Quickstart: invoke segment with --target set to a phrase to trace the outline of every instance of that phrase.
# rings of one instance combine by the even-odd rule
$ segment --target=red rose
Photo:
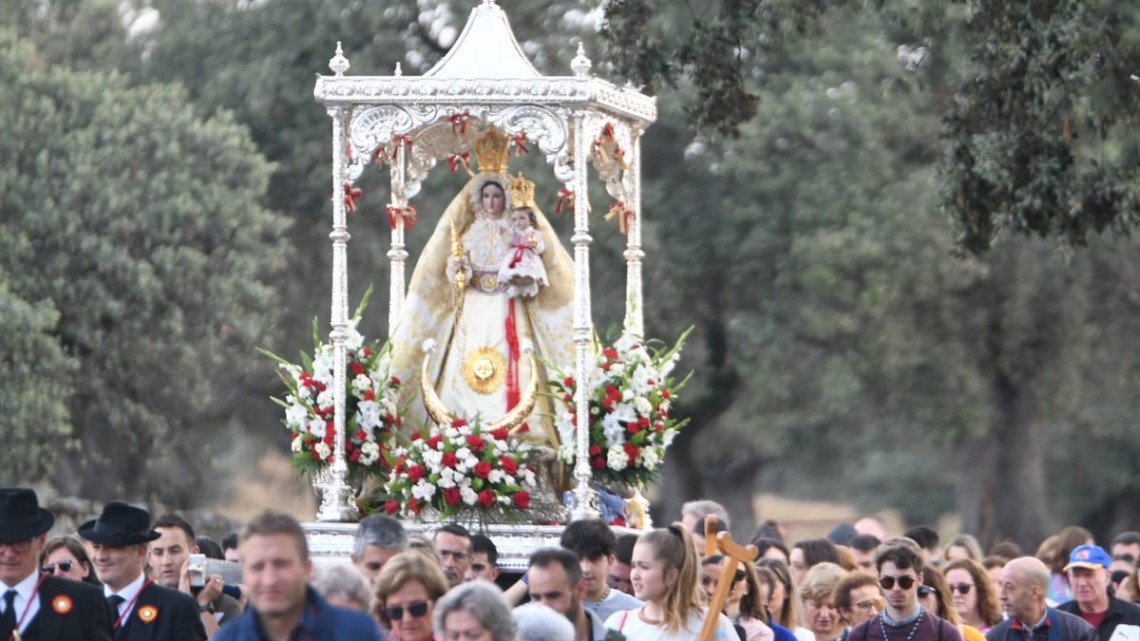
[[[482,461],[475,465],[474,471],[475,475],[486,480],[491,472],[493,468],[490,463],[484,462],[486,461]]]
[[[629,422],[626,427],[627,431],[632,434],[636,434],[641,431],[641,427],[638,422]]]
[[[614,360],[618,358],[618,353],[615,349],[611,348],[606,348],[603,350],[603,354],[607,359]]]
[[[491,434],[495,439],[504,441],[509,438],[509,431],[505,428],[498,428],[491,431]]]
[[[531,497],[528,492],[524,490],[520,490],[514,494],[513,499],[516,506],[521,510],[526,510],[529,506]]]
[[[638,420],[638,424],[643,428],[647,428],[651,425],[648,417],[641,416]]]
[[[359,441],[363,441],[367,439],[367,434],[363,429],[358,429],[354,436]]]
[[[470,435],[466,437],[467,446],[474,452],[481,453],[486,447],[486,443],[480,436]]]
[[[663,390],[662,389],[661,394],[664,399],[670,399],[671,397],[669,390]]]
[[[563,403],[568,404],[572,403],[573,399],[572,394],[566,393],[563,398]]]
[[[399,502],[392,500],[388,500],[385,504],[385,512],[390,515],[394,514],[398,512],[400,508]]]
[[[371,357],[374,353],[371,349],[367,347],[363,347],[362,349],[362,353],[367,357]]]
[[[592,456],[601,455],[604,449],[599,445],[594,445],[590,445],[588,450],[588,454]]]
[[[399,378],[393,375],[390,379],[391,384],[394,386],[398,387],[402,384]]]
[[[606,469],[606,462],[605,458],[599,457],[595,457],[591,459],[591,465],[596,469]]]
[[[365,370],[364,366],[358,362],[350,362],[349,366],[352,371],[354,375],[359,375],[364,374]]]
[[[413,433],[411,437],[411,441],[414,442],[418,441],[422,439],[422,434],[421,434],[417,432]]]
[[[420,500],[415,498],[408,499],[408,509],[414,514],[420,514],[422,507]]]
[[[517,472],[518,468],[517,462],[509,456],[503,455],[500,459],[500,463],[502,468],[505,473],[513,475]]]
[[[365,401],[371,401],[375,400],[375,392],[371,389],[367,389],[364,393],[363,397]]]
[[[447,505],[453,506],[459,504],[461,500],[460,490],[456,487],[452,487],[444,490],[444,499]]]
[[[575,387],[575,379],[571,376],[567,376],[563,382],[563,386],[568,389]]]
[[[425,468],[421,465],[415,465],[407,469],[407,472],[409,479],[412,483],[416,483],[424,477],[425,473]]]
[[[478,493],[478,502],[482,507],[489,508],[493,506],[495,502],[495,495],[493,491],[489,490],[484,490]]]
[[[457,467],[458,461],[457,456],[453,453],[446,453],[442,455],[441,464],[445,467],[453,469]]]
[[[438,449],[439,444],[442,442],[442,436],[438,434],[431,436],[427,441],[427,444],[430,449]]]
[[[353,449],[350,454],[348,458],[350,462],[358,462],[360,458],[361,454],[360,450]]]
[[[626,453],[631,455],[635,455],[639,453],[639,448],[631,442],[626,442],[623,447]]]
[[[452,427],[458,428],[463,427],[467,425],[467,421],[461,418],[457,418],[452,421]]]

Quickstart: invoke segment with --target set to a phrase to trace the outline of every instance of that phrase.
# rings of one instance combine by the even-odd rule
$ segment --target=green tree
[[[11,291],[25,299],[52,301],[60,317],[52,333],[65,354],[77,361],[79,369],[66,404],[81,448],[54,467],[55,480],[64,490],[96,497],[152,497],[188,506],[206,494],[212,476],[201,473],[225,447],[226,424],[243,399],[234,393],[249,375],[260,375],[250,354],[272,331],[276,296],[265,279],[287,268],[286,222],[261,205],[270,166],[259,156],[247,133],[223,112],[206,119],[186,103],[186,93],[167,84],[130,88],[121,75],[79,72],[40,62],[33,49],[6,31],[0,34],[0,80],[6,88],[0,99],[0,150],[9,161],[0,172],[4,195],[0,201],[0,263],[9,275]]]

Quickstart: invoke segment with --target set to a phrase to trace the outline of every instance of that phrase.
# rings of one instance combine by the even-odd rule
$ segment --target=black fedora
[[[19,541],[29,539],[49,531],[55,523],[55,516],[47,510],[39,507],[36,492],[27,488],[0,488],[0,541]]]
[[[162,535],[150,528],[150,516],[147,511],[120,501],[111,501],[105,505],[101,514],[97,519],[86,522],[78,528],[78,535],[91,542],[112,547],[121,547],[151,542]]]

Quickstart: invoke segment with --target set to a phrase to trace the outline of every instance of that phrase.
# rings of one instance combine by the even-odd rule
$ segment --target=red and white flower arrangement
[[[666,449],[689,420],[678,418],[672,413],[676,395],[688,380],[676,381],[672,374],[691,327],[679,339],[673,347],[667,349],[661,341],[645,341],[635,336],[623,335],[610,346],[601,344],[585,384],[589,401],[589,460],[594,480],[603,484],[638,488],[659,479]],[[562,442],[558,454],[560,460],[573,467],[577,459],[577,406],[574,399],[579,385],[573,376],[561,371],[559,378],[551,383],[560,406],[554,419]]]
[[[511,441],[506,428],[484,430],[477,418],[472,424],[464,419],[456,419],[444,427],[432,425],[426,432],[413,434],[411,444],[391,450],[391,472],[384,489],[387,499],[383,504],[384,513],[412,519],[430,515],[441,520],[456,517],[473,517],[478,520],[494,514],[500,521],[519,517],[529,509],[533,491],[537,486],[535,469],[530,462],[532,449],[525,444]]]
[[[390,374],[390,345],[377,340],[367,343],[356,327],[371,295],[371,287],[353,316],[346,341],[345,455],[350,481],[359,486],[369,476],[384,477],[387,473],[384,454],[392,437],[404,424],[398,404],[401,381]],[[294,466],[310,475],[320,472],[334,460],[335,423],[334,389],[335,365],[334,346],[319,339],[317,320],[313,320],[313,356],[301,353],[301,364],[294,364],[266,350],[260,351],[279,363],[278,373],[288,390],[283,399],[272,399],[286,411],[283,422],[291,434],[291,448]]]

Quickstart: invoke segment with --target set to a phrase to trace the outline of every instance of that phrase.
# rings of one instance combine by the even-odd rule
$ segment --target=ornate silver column
[[[347,465],[344,454],[345,430],[346,368],[346,345],[348,325],[347,294],[347,243],[350,237],[347,229],[345,191],[347,183],[345,169],[345,134],[347,109],[343,107],[331,107],[326,110],[332,119],[333,163],[332,179],[333,207],[333,229],[330,235],[333,247],[330,338],[334,349],[334,460],[327,472],[317,477],[317,484],[322,496],[317,518],[321,521],[343,521],[352,519],[355,511],[350,504],[351,489],[346,485]],[[330,67],[338,77],[350,68],[338,41],[336,54],[330,61]]]
[[[592,239],[589,233],[589,200],[587,176],[588,168],[587,112],[577,109],[573,114],[573,185],[575,226],[571,240],[574,247],[575,279],[573,314],[574,341],[576,346],[575,375],[577,383],[575,399],[576,414],[577,458],[575,469],[575,486],[576,504],[571,513],[574,520],[600,517],[596,494],[591,486],[591,473],[588,456],[589,440],[589,400],[588,389],[590,356],[594,348],[591,304],[589,250]],[[585,55],[583,46],[579,44],[578,51],[570,66],[577,77],[587,77],[592,64]]]
[[[391,230],[391,246],[387,253],[390,263],[390,283],[388,329],[389,339],[394,336],[406,294],[405,266],[408,253],[405,248],[405,228],[401,218]],[[390,175],[392,206],[402,209],[408,206],[405,184],[406,170],[410,150],[405,149],[391,164]]]
[[[644,315],[642,269],[642,260],[645,255],[641,243],[641,233],[644,211],[642,207],[640,189],[640,148],[641,128],[633,125],[630,129],[630,149],[627,169],[623,178],[625,192],[628,206],[635,212],[635,216],[629,223],[627,231],[627,247],[623,254],[627,264],[627,272],[626,313],[624,321],[625,332],[644,338]]]

